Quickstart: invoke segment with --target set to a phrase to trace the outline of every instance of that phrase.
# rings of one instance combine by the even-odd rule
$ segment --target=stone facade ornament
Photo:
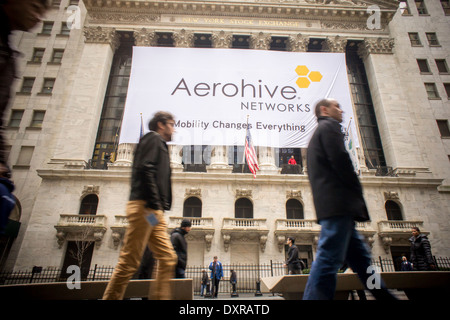
[[[114,28],[96,26],[91,26],[89,27],[84,27],[84,34],[86,43],[97,43],[110,44],[114,52],[120,44],[120,39],[119,35]]]
[[[82,198],[87,195],[90,194],[94,194],[99,195],[99,192],[100,186],[89,185],[85,185],[82,192]]]
[[[202,193],[200,188],[186,188],[185,193],[185,197],[187,198],[193,196],[201,198]]]
[[[270,50],[271,36],[263,33],[264,32],[260,32],[256,35],[251,35],[250,38],[250,46],[252,49],[265,50]]]
[[[358,54],[362,59],[371,54],[393,54],[393,49],[395,44],[393,38],[384,38],[378,37],[380,38],[373,39],[369,38],[365,38],[363,42],[358,45]]]
[[[156,32],[152,30],[149,30],[145,28],[142,28],[142,29],[134,31],[134,35],[135,41],[136,46],[155,46],[156,44]]]
[[[252,196],[252,190],[244,189],[236,189],[236,200],[237,198],[246,197],[251,198]]]
[[[231,48],[232,44],[233,35],[229,32],[226,32],[222,30],[223,31],[215,32],[212,35],[212,43],[214,48]]]
[[[175,46],[178,47],[182,47],[186,48],[193,47],[194,39],[194,34],[192,31],[188,31],[184,29],[183,29],[178,32],[173,33],[173,38],[175,42]]]
[[[289,190],[287,191],[286,192],[286,199],[293,199],[302,200],[302,194],[300,190]]]
[[[336,53],[345,53],[347,43],[347,39],[339,36],[334,36],[336,37],[327,37],[323,43],[323,46],[326,51]]]
[[[384,192],[384,196],[385,200],[399,200],[399,197],[398,192],[388,191],[386,192]]]
[[[289,36],[287,44],[288,48],[289,51],[298,52],[306,52],[308,48],[309,41],[309,37],[305,37],[300,33],[298,34]]]

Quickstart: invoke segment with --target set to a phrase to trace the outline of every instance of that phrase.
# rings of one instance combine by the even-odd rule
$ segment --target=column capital
[[[214,48],[231,48],[232,46],[232,42],[233,36],[231,32],[226,32],[222,30],[223,31],[215,32],[212,35],[212,43]]]
[[[298,52],[306,52],[308,48],[309,42],[309,37],[304,36],[300,33],[299,33],[295,35],[290,35],[288,39],[288,49],[289,51]]]
[[[384,38],[378,37],[380,38],[365,38],[363,42],[358,45],[358,54],[361,58],[365,58],[370,54],[393,54],[393,50],[395,43],[394,38]]]
[[[186,48],[193,47],[194,38],[194,34],[192,31],[188,31],[184,29],[183,29],[178,32],[174,32],[173,35],[176,47],[184,47]]]
[[[338,36],[334,36],[336,37],[327,37],[324,41],[322,45],[326,51],[337,53],[343,53],[345,52],[348,39]]]
[[[156,42],[156,32],[153,30],[149,30],[145,28],[142,28],[142,29],[134,31],[135,45],[138,46],[155,46]]]
[[[84,29],[85,43],[97,43],[110,44],[114,52],[118,48],[120,44],[120,35],[116,32],[115,28],[104,27],[98,26],[97,27],[93,26],[85,26]]]
[[[263,33],[264,32],[260,32],[257,34],[252,34],[250,37],[250,45],[252,49],[266,50],[270,50],[271,36]]]

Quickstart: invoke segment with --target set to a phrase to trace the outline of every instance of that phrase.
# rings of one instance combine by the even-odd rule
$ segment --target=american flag
[[[246,130],[245,152],[245,156],[250,170],[253,174],[255,179],[256,177],[256,171],[259,170],[257,159],[257,157],[253,144],[250,132],[248,126]]]

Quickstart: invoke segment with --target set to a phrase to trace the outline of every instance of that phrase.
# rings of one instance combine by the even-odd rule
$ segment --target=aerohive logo
[[[295,71],[298,75],[299,77],[296,81],[297,86],[300,88],[307,88],[310,86],[311,82],[320,82],[323,77],[321,73],[318,71],[310,71],[307,66],[303,65],[300,65],[296,67]]]

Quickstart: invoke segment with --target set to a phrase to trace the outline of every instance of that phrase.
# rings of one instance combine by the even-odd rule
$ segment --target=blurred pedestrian
[[[191,229],[191,221],[187,219],[183,219],[180,226],[172,231],[171,236],[171,241],[174,249],[178,257],[178,263],[175,269],[175,278],[185,278],[185,272],[187,264],[187,242],[184,236],[189,233]]]
[[[16,75],[16,57],[20,54],[11,45],[9,39],[12,31],[28,31],[35,27],[42,19],[43,16],[49,8],[49,0],[1,0],[0,3],[0,162],[6,164],[7,160],[3,132],[3,118],[9,104],[11,87]]]
[[[4,234],[7,225],[9,220],[9,217],[16,204],[15,196],[12,193],[15,188],[13,181],[11,179],[11,170],[6,164],[0,163],[0,235]]]
[[[206,296],[209,296],[210,294],[210,281],[207,273],[206,270],[202,270],[201,290],[201,295],[203,298],[205,289],[206,289]]]
[[[148,246],[154,257],[158,262],[155,285],[152,286],[151,299],[170,300],[171,296],[169,279],[173,277],[175,267],[177,263],[177,256],[170,241],[167,231],[167,223],[163,217],[164,210],[170,210],[172,199],[170,159],[166,142],[171,141],[175,123],[173,116],[166,112],[157,112],[149,123],[150,132],[141,138],[135,150],[131,179],[131,188],[129,200],[127,204],[127,218],[129,225],[125,233],[124,244],[121,250],[118,263],[103,295],[103,299],[112,300],[122,299],[129,281],[138,269],[146,246]]]
[[[431,247],[430,243],[426,235],[420,233],[420,229],[417,227],[412,227],[411,231],[413,236],[408,240],[411,242],[411,253],[410,260],[413,265],[413,269],[416,271],[427,271],[436,269],[434,261],[432,256]]]
[[[315,113],[318,119],[318,125],[309,143],[307,154],[308,171],[318,223],[321,225],[321,229],[316,257],[311,269],[305,289],[303,300],[332,300],[336,291],[337,272],[346,260],[351,269],[357,273],[363,285],[367,288],[367,281],[372,274],[368,272],[371,262],[371,257],[367,247],[355,228],[355,221],[366,221],[370,220],[364,198],[361,184],[354,170],[352,162],[344,144],[344,137],[340,124],[343,120],[341,105],[334,99],[323,99],[316,104]],[[395,299],[386,288],[382,279],[380,287],[370,291],[378,299]]]

